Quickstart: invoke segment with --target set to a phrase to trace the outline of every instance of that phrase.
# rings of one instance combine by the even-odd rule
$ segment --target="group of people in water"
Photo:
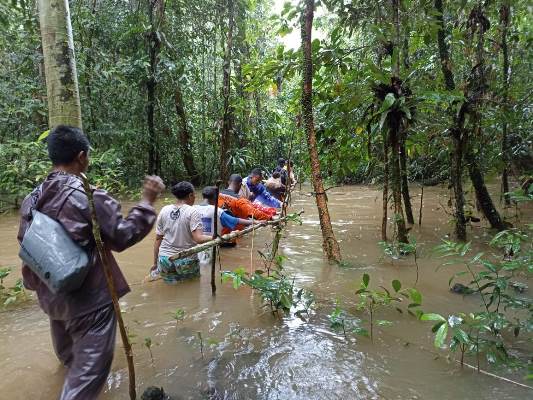
[[[256,168],[244,179],[239,174],[231,174],[226,188],[219,192],[215,186],[208,186],[202,189],[203,201],[195,206],[195,188],[190,182],[182,181],[172,186],[171,191],[176,199],[175,203],[163,207],[157,218],[153,262],[148,280],[156,280],[162,278],[165,282],[171,284],[200,274],[200,263],[209,260],[208,252],[204,252],[183,258],[174,258],[178,253],[211,240],[216,236],[220,236],[235,230],[241,230],[257,221],[271,220],[281,206],[288,187],[294,186],[296,182],[291,162],[279,158],[278,164],[264,185],[262,169]],[[224,247],[237,245],[235,241],[223,242]],[[215,235],[215,209],[217,213],[217,231]]]
[[[183,250],[212,239],[214,227],[213,221],[215,205],[218,199],[218,235],[252,224],[254,220],[271,219],[281,205],[284,190],[295,182],[290,165],[281,160],[272,177],[263,186],[261,170],[255,169],[244,179],[237,175],[232,175],[226,188],[217,196],[217,187],[207,187],[202,191],[203,203],[195,206],[195,189],[190,182],[180,182],[170,188],[176,199],[174,204],[165,206],[157,215],[154,205],[165,186],[161,178],[147,175],[142,186],[142,198],[126,215],[122,215],[120,203],[105,191],[94,187],[90,188],[94,205],[94,217],[99,226],[104,252],[101,258],[96,248],[89,197],[85,191],[83,175],[88,170],[90,155],[90,143],[83,131],[76,127],[60,125],[51,130],[47,139],[48,154],[53,166],[51,173],[22,201],[18,242],[22,243],[31,225],[36,211],[54,220],[87,256],[86,276],[75,290],[57,291],[48,286],[47,277],[41,278],[34,265],[21,264],[24,288],[36,292],[40,307],[49,317],[53,348],[66,373],[60,400],[92,400],[98,397],[110,372],[114,352],[117,320],[104,271],[104,262],[110,270],[115,292],[119,298],[127,294],[130,288],[112,253],[123,251],[145,238],[156,224],[153,275],[159,275],[169,283],[199,274],[199,259],[192,257],[174,261],[172,256]],[[65,267],[61,265],[46,265],[51,270]],[[55,244],[42,249],[46,251],[62,244]]]

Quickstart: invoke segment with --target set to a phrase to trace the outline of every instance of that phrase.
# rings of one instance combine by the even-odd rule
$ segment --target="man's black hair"
[[[47,138],[47,144],[49,157],[53,164],[54,165],[67,165],[74,161],[80,152],[88,153],[90,146],[90,144],[88,139],[81,129],[75,127],[63,125],[59,125],[52,129]]]
[[[190,182],[186,181],[182,181],[172,186],[171,191],[174,196],[178,199],[182,200],[186,198],[190,194],[194,192],[194,187]]]
[[[272,173],[272,178],[277,179],[278,177],[279,179],[281,175],[279,171],[276,171]]]
[[[283,158],[279,158],[278,161],[278,166],[283,167],[285,164],[286,160]]]
[[[260,168],[254,168],[251,172],[251,176],[257,176],[262,177],[262,172]]]
[[[232,174],[229,178],[229,183],[236,182],[238,182],[240,185],[242,182],[242,177],[238,174]]]
[[[202,191],[202,197],[205,199],[214,201],[216,198],[216,187],[214,186],[206,186]]]

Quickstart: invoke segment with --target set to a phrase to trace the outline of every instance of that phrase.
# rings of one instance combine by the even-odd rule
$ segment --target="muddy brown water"
[[[390,285],[391,279],[398,279],[406,286],[414,285],[416,270],[412,258],[393,262],[384,258],[379,247],[381,218],[381,192],[375,187],[349,186],[329,191],[329,205],[335,231],[348,267],[327,266],[322,257],[320,228],[313,198],[297,193],[291,210],[305,209],[302,226],[290,223],[279,248],[287,258],[285,268],[295,279],[295,285],[314,291],[316,305],[306,321],[290,316],[278,318],[262,307],[259,295],[246,288],[234,290],[230,283],[219,284],[216,297],[211,296],[208,266],[203,267],[201,279],[169,287],[162,282],[142,283],[152,259],[153,234],[134,247],[116,256],[132,287],[132,292],[122,299],[125,320],[133,336],[138,392],[150,385],[162,386],[177,399],[207,399],[212,392],[220,399],[516,399],[533,398],[533,391],[460,367],[443,352],[435,352],[430,325],[393,311],[382,311],[379,318],[393,320],[393,326],[377,329],[373,343],[367,338],[348,334],[348,339],[330,328],[328,317],[337,298],[354,315],[355,291],[363,273],[371,274],[371,286]],[[0,399],[55,399],[60,391],[64,372],[52,350],[48,320],[34,300],[23,306],[0,314]],[[453,294],[448,290],[448,279],[459,267],[436,268],[443,262],[430,251],[451,229],[450,218],[443,209],[449,193],[443,188],[434,187],[425,190],[422,228],[415,226],[410,233],[418,242],[420,278],[417,287],[423,295],[423,310],[444,313],[479,309],[479,299]],[[114,363],[101,399],[129,399],[126,364],[121,345],[118,340]],[[19,223],[15,214],[0,217],[0,265],[18,265],[16,234]],[[241,239],[237,248],[221,250],[222,270],[240,267],[250,268],[252,236]],[[482,223],[469,230],[469,235],[482,250],[491,236]],[[263,227],[253,239],[255,249],[262,249],[272,238],[272,232]],[[512,350],[522,356],[532,355],[526,337],[514,342]],[[498,369],[498,373],[524,383],[522,374]],[[185,311],[185,319],[177,324],[171,316],[178,307]],[[153,362],[143,340],[148,337],[152,340]],[[419,190],[413,187],[415,209],[418,216]],[[522,220],[531,220],[532,208],[522,211]],[[202,356],[197,332],[201,332],[204,347]],[[257,252],[253,257],[255,267],[261,267]],[[17,268],[8,284],[21,273]]]

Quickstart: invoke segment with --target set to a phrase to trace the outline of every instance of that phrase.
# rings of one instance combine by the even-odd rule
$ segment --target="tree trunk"
[[[405,145],[405,138],[402,138],[400,145],[400,161],[401,181],[403,201],[404,202],[406,218],[409,224],[414,224],[414,218],[412,208],[411,200],[408,183],[407,162],[407,157]]]
[[[190,180],[193,185],[198,185],[200,182],[200,177],[194,163],[191,140],[191,137],[188,125],[181,89],[177,82],[175,92],[175,106],[177,115],[180,122],[179,132],[180,150],[184,166]]]
[[[503,0],[500,10],[501,34],[501,42],[503,62],[502,69],[503,84],[502,91],[502,155],[504,163],[504,167],[502,173],[502,187],[505,203],[508,207],[511,203],[509,194],[509,166],[511,158],[508,140],[508,124],[507,120],[509,112],[508,100],[509,84],[509,69],[510,65],[507,38],[510,20],[510,4],[509,0]]]
[[[455,224],[455,235],[458,240],[462,241],[466,241],[466,221],[464,213],[464,194],[462,184],[463,158],[466,139],[466,134],[464,130],[464,121],[468,106],[465,102],[461,107],[457,116],[452,116],[453,120],[453,125],[450,130],[450,134],[452,141],[452,153],[450,167],[450,183],[453,189],[454,195],[455,210],[454,214]],[[437,40],[439,55],[445,86],[447,90],[452,91],[456,88],[450,59],[448,46],[446,42],[446,30],[443,16],[444,10],[442,0],[435,0],[435,8],[437,12],[435,16],[438,25]]]
[[[472,23],[477,24],[475,31],[477,33],[476,56],[469,81],[467,99],[470,104],[469,113],[474,137],[481,137],[481,109],[487,87],[484,42],[484,34],[488,28],[481,20],[480,16],[484,17],[485,11],[483,3],[479,3],[476,7],[476,18]],[[468,163],[469,174],[475,190],[477,200],[482,210],[484,215],[490,223],[491,227],[499,231],[506,230],[505,225],[493,203],[489,193],[485,185],[480,165],[478,159],[474,153],[473,143],[465,148],[467,148],[466,156]]]
[[[308,144],[312,175],[312,181],[314,189],[323,239],[323,248],[329,261],[341,262],[341,255],[338,243],[334,236],[327,204],[327,199],[323,184],[320,168],[314,124],[312,98],[313,62],[312,58],[311,39],[312,28],[314,12],[314,0],[305,0],[305,8],[303,12],[301,24],[301,35],[303,54],[303,65],[302,96],[301,100],[302,106],[302,111]]]
[[[223,85],[222,89],[223,105],[223,115],[220,144],[220,179],[225,183],[229,176],[229,158],[231,147],[233,126],[233,110],[230,103],[231,85],[231,62],[233,46],[234,14],[234,0],[228,0],[227,6],[228,10],[228,31],[223,66]]]
[[[160,161],[158,137],[155,127],[154,117],[155,113],[156,91],[156,77],[159,60],[159,55],[161,44],[159,33],[156,26],[155,9],[156,1],[148,0],[148,13],[151,29],[147,35],[149,62],[149,75],[146,83],[147,93],[146,115],[147,121],[149,146],[148,153],[148,172],[151,174],[160,175]]]
[[[469,145],[465,156],[467,161],[470,178],[474,187],[477,201],[484,215],[489,222],[492,228],[501,231],[507,229],[496,209],[485,184],[484,179],[478,160],[473,151],[473,145]],[[475,129],[479,129],[478,125]]]
[[[384,167],[383,182],[382,205],[382,222],[381,233],[382,241],[387,241],[387,235],[388,213],[388,198],[389,176],[389,159],[388,155],[389,151],[389,147],[387,138],[387,134],[383,134],[383,159]]]
[[[68,0],[38,0],[39,15],[45,70],[49,116],[49,129],[53,128],[59,125],[67,125],[82,128],[82,121],[73,39]]]
[[[391,185],[393,193],[394,208],[395,212],[394,219],[396,224],[398,241],[402,243],[408,243],[407,232],[405,224],[402,202],[401,170],[400,165],[400,144],[403,133],[402,121],[397,121],[394,127],[390,127],[389,138],[391,149]],[[391,82],[399,82],[400,70],[400,30],[399,7],[399,0],[392,0],[393,12],[393,21],[395,29],[394,42],[394,50],[391,60],[393,65],[392,70],[393,74]]]

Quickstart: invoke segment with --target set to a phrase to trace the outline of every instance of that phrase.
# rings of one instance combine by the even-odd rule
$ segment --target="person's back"
[[[36,291],[40,306],[50,319],[52,342],[58,359],[68,368],[60,400],[96,398],[107,378],[111,365],[115,341],[116,320],[101,261],[97,254],[92,233],[92,223],[88,200],[79,175],[87,169],[89,161],[89,142],[81,130],[72,127],[58,126],[52,130],[47,140],[49,155],[55,170],[30,194],[23,201],[18,239],[21,243],[32,221],[32,211],[37,210],[58,221],[74,241],[88,253],[90,265],[89,271],[81,287],[71,292],[53,294],[27,265],[22,266],[23,282],[27,289]],[[143,201],[133,207],[126,218],[122,217],[120,204],[103,190],[94,189],[93,194],[97,219],[100,226],[107,261],[111,269],[117,293],[120,298],[130,290],[111,252],[124,250],[144,238],[150,231],[155,220],[155,211],[152,204],[164,186],[159,178],[152,177],[145,182]]]
[[[159,214],[156,229],[158,235],[162,235],[163,237],[159,250],[159,254],[163,256],[171,256],[183,250],[193,247],[197,244],[193,237],[192,232],[201,226],[201,217],[198,213],[195,207],[185,204],[178,205],[172,204],[163,207]]]

